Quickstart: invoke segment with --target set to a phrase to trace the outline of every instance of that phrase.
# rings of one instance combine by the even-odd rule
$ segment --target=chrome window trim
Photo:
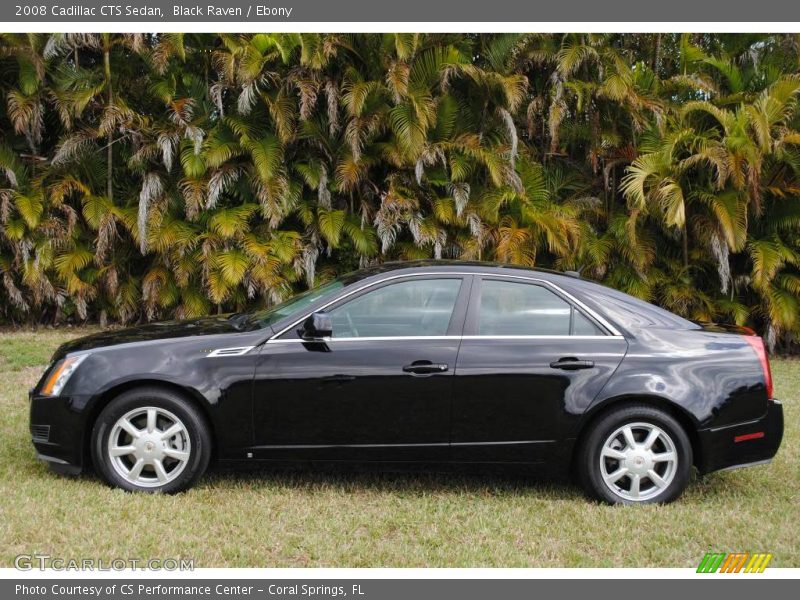
[[[408,340],[412,341],[435,340],[452,340],[456,341],[469,340],[578,340],[586,341],[591,340],[624,340],[624,336],[606,335],[583,336],[579,335],[490,335],[486,336],[476,335],[461,335],[457,336],[394,336],[372,337],[352,337],[334,338],[328,337],[312,340],[294,339],[269,339],[266,344],[337,342],[354,342],[397,341]]]
[[[404,340],[459,340],[462,336],[372,336],[370,337],[366,336],[364,337],[327,337],[310,340],[306,340],[298,338],[284,339],[270,339],[266,343],[290,343],[341,342],[364,341],[381,341]]]
[[[465,340],[482,340],[486,339],[499,340],[525,340],[529,339],[558,340],[602,340],[617,339],[624,340],[624,337],[620,335],[465,335],[460,337]]]
[[[623,337],[621,333],[603,317],[587,306],[582,302],[556,284],[543,279],[518,275],[475,272],[449,271],[451,272],[423,272],[399,274],[368,283],[342,295],[321,306],[314,311],[307,313],[279,331],[266,342],[270,343],[290,341],[302,342],[304,340],[279,340],[275,339],[300,324],[314,312],[318,312],[355,294],[374,286],[398,279],[414,277],[423,277],[438,276],[442,277],[453,276],[463,277],[468,276],[490,277],[502,279],[513,279],[534,282],[549,287],[565,297],[597,321],[612,334],[611,335],[589,336],[560,336],[566,338],[578,339],[582,337],[595,338]],[[397,336],[386,338],[372,338],[375,339],[413,339],[408,337]],[[426,339],[438,339],[442,337],[463,337],[461,336],[436,336]],[[336,340],[357,339],[364,340],[368,338],[333,338]],[[551,338],[559,336],[529,336],[533,337],[547,337]],[[487,336],[476,336],[485,340]]]

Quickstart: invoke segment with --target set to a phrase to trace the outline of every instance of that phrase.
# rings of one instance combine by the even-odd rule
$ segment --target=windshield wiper
[[[240,312],[238,313],[234,313],[228,317],[228,319],[232,326],[238,331],[244,331],[247,324],[252,322],[252,313]]]

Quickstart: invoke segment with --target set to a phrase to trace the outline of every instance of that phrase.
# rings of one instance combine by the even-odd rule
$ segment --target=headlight
[[[43,395],[54,396],[58,396],[72,375],[81,363],[87,358],[88,354],[83,354],[65,358],[58,362],[55,366],[42,387],[41,392]]]

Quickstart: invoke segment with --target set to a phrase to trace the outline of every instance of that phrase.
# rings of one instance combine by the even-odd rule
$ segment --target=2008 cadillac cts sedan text
[[[697,324],[627,295],[569,274],[482,264],[432,261],[379,266],[349,274],[265,311],[153,324],[92,335],[62,345],[30,396],[30,428],[38,455],[59,471],[75,472],[91,464],[109,484],[128,490],[176,492],[195,484],[212,459],[222,464],[244,461],[343,461],[389,463],[510,463],[533,465],[564,473],[574,470],[591,495],[611,503],[668,502],[678,497],[688,484],[692,465],[701,473],[766,462],[776,454],[783,434],[782,405],[774,398],[769,364],[762,340],[747,329]]]

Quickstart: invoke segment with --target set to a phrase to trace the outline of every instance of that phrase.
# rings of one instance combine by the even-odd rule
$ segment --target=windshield
[[[290,315],[301,312],[323,297],[343,287],[346,283],[344,279],[340,278],[296,295],[283,302],[268,309],[257,311],[252,314],[252,318],[259,323],[260,327],[267,327]]]

